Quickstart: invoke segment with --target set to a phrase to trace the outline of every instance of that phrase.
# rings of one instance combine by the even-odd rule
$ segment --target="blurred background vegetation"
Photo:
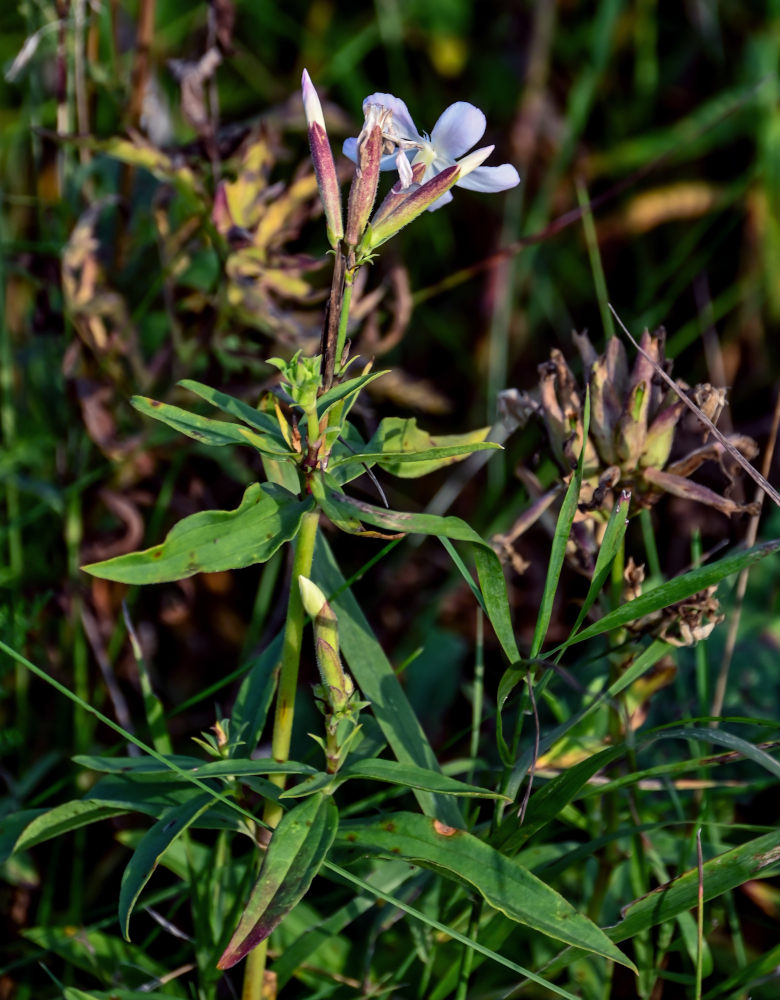
[[[261,474],[245,455],[207,451],[140,417],[127,403],[134,391],[181,403],[175,380],[190,376],[253,400],[274,378],[266,357],[316,348],[329,272],[321,215],[311,178],[299,87],[304,66],[321,92],[333,147],[360,129],[362,98],[377,90],[405,99],[418,128],[429,131],[448,104],[465,99],[485,110],[493,163],[516,163],[522,185],[505,196],[456,191],[455,202],[404,231],[371,268],[357,302],[353,335],[359,351],[394,369],[361,416],[370,429],[385,412],[406,412],[431,430],[456,431],[495,422],[498,391],[536,385],[536,367],[558,346],[576,367],[570,331],[587,329],[598,347],[610,331],[607,299],[633,332],[664,325],[676,376],[731,387],[724,422],[766,443],[778,379],[780,305],[780,3],[729,0],[557,2],[412,0],[366,3],[231,1],[9,0],[0,11],[0,425],[0,638],[132,730],[139,702],[135,666],[121,621],[122,588],[80,575],[79,565],[158,541],[173,521],[197,509],[235,506],[245,484]],[[285,556],[264,567],[130,593],[130,612],[174,731],[185,738],[214,722],[214,704],[231,699],[230,675],[247,665],[283,620]],[[434,547],[396,549],[369,572],[360,595],[394,662],[407,662],[407,689],[434,741],[446,748],[464,722],[455,703],[473,636],[468,600]],[[51,804],[71,781],[67,757],[110,738],[19,667],[0,658],[0,752],[6,785],[3,809]],[[75,922],[111,896],[103,887],[118,875],[119,849],[109,839],[67,865],[54,847],[38,870],[14,871],[3,894],[9,931],[63,912]],[[540,433],[529,427],[464,488],[452,508],[486,535],[508,529],[529,503],[528,487],[514,475],[520,463],[547,485],[558,475]],[[776,574],[767,566],[748,605],[747,661],[727,695],[727,711],[772,717],[779,692]],[[745,522],[681,500],[663,500],[653,512],[664,574],[689,564],[694,535],[708,548],[744,537]],[[550,537],[541,526],[519,544],[528,571],[509,576],[521,639],[533,626]],[[441,475],[390,498],[393,504],[421,509],[445,480]],[[340,558],[356,572],[377,549],[341,536]],[[570,623],[581,585],[573,573],[558,614]],[[489,691],[501,671],[498,655],[487,664]],[[694,698],[683,685],[680,712]],[[220,215],[220,189],[231,211]]]

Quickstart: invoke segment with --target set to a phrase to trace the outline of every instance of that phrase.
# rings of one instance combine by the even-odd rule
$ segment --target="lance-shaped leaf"
[[[277,484],[251,484],[246,491],[239,507],[232,511],[204,511],[185,518],[172,528],[164,542],[154,547],[83,567],[85,571],[102,578],[130,584],[158,583],[186,578],[200,572],[213,572],[244,567],[266,561],[282,544],[296,535],[302,515],[314,505],[311,497],[301,500]]]
[[[487,427],[461,434],[447,435],[431,435],[418,427],[415,418],[390,417],[383,419],[362,453],[351,457],[345,456],[330,463],[330,471],[350,462],[375,463],[391,474],[403,478],[417,478],[465,458],[475,451],[501,449],[500,443],[485,441],[491,428]]]
[[[388,369],[375,372],[369,372],[334,386],[317,399],[317,415],[320,420],[336,403],[345,399],[349,407],[361,390],[371,382],[388,373]]]
[[[157,823],[150,828],[139,843],[123,874],[119,902],[119,922],[125,940],[130,940],[129,923],[131,915],[140,894],[165,852],[201,814],[214,805],[214,797],[204,792],[166,811]]]
[[[777,874],[780,857],[780,832],[773,831],[714,857],[703,865],[703,902],[717,897],[751,880]],[[659,887],[623,908],[623,920],[606,931],[612,940],[619,941],[634,937],[648,928],[668,920],[695,907],[699,896],[699,871],[695,868]]]
[[[305,895],[326,857],[335,837],[338,825],[338,811],[330,795],[314,795],[304,800],[284,815],[272,836],[263,861],[258,880],[253,889],[248,904],[234,933],[218,964],[218,969],[229,969],[244,957],[258,944],[267,938],[283,918]]]
[[[178,384],[224,412],[239,419],[262,434],[271,436],[281,448],[284,444],[284,439],[277,420],[268,414],[251,406],[242,400],[197,381],[183,378]]]
[[[346,518],[355,518],[385,530],[436,535],[456,540],[466,541],[472,544],[485,610],[498,639],[511,664],[521,659],[516,643],[508,603],[506,585],[500,560],[490,545],[464,521],[454,516],[443,517],[431,514],[390,511],[327,489],[326,494],[329,504],[326,514],[333,519],[331,512]]]
[[[376,758],[369,758],[354,762],[343,768],[339,774],[339,779],[357,778],[375,781],[381,781],[440,794],[447,794],[459,796],[504,799],[509,799],[500,793],[464,782],[436,771],[405,762]]]
[[[131,400],[133,406],[142,413],[160,421],[195,440],[211,446],[222,446],[234,444],[240,444],[252,446],[262,453],[274,456],[292,458],[292,451],[281,446],[270,437],[235,423],[205,417],[188,411],[177,406],[140,396],[134,396]]]
[[[633,965],[596,924],[578,912],[556,891],[513,860],[504,856],[488,844],[469,833],[443,824],[438,819],[400,811],[374,823],[348,822],[343,825],[338,838],[339,846],[396,860],[402,859],[437,872],[478,892],[486,902],[512,920],[555,939],[617,962],[632,969]]]

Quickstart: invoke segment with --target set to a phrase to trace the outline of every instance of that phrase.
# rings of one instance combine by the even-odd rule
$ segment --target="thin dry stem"
[[[712,702],[710,714],[714,717],[710,723],[711,728],[717,728],[724,703],[730,668],[735,648],[749,573],[749,569],[743,569],[739,575],[736,586],[733,611],[730,620]],[[775,451],[780,423],[780,392],[775,405],[770,433],[762,464],[762,474],[766,478],[770,471]],[[756,541],[761,510],[750,518],[744,541],[748,547],[753,546]],[[764,494],[760,487],[756,491],[755,502],[762,506]]]
[[[652,366],[656,374],[660,376],[698,418],[703,423],[707,426],[713,435],[743,469],[774,502],[780,508],[780,493],[768,482],[766,478],[753,467],[706,415],[679,387],[676,383],[650,355],[641,348],[620,318],[610,302],[609,308],[621,328],[636,349]]]

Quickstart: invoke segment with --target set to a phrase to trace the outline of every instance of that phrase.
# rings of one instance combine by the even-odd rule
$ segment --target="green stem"
[[[464,947],[462,952],[455,1000],[465,1000],[468,992],[468,987],[474,959],[475,952],[472,948]],[[476,940],[483,908],[482,900],[474,899],[472,905],[467,935],[471,940]]]
[[[347,268],[345,276],[345,280],[341,305],[335,355],[335,365],[337,374],[341,363],[346,340],[349,312],[354,280],[358,268]]]
[[[295,701],[305,616],[298,583],[299,575],[310,577],[319,518],[319,513],[316,509],[305,514],[302,519],[295,549],[282,651],[279,684],[277,693],[272,743],[272,758],[280,762],[288,761],[291,743]],[[263,942],[247,956],[241,1000],[263,1000],[267,942]],[[264,822],[272,829],[277,826],[283,814],[281,807],[271,800],[266,800],[263,815]],[[280,788],[284,788],[286,775],[274,775],[270,779]]]

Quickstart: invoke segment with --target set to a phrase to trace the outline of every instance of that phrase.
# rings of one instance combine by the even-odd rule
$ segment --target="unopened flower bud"
[[[358,157],[357,166],[350,190],[347,215],[347,222],[345,242],[353,248],[359,244],[364,233],[376,198],[382,154],[383,142],[381,121],[375,121],[372,114],[373,106],[369,106],[366,123],[358,141]]]
[[[419,189],[426,167],[424,163],[417,163],[411,167],[411,183],[405,187],[401,179],[394,184],[374,214],[371,220],[371,225],[373,229],[398,208],[408,198]]]
[[[334,249],[344,236],[340,189],[333,156],[328,138],[321,106],[317,93],[306,70],[303,70],[302,89],[304,110],[308,126],[308,134],[311,154],[325,216],[328,239]]]
[[[372,224],[367,231],[364,241],[364,246],[367,251],[374,249],[389,239],[411,222],[454,186],[460,176],[460,168],[457,164],[443,170],[403,199],[397,207],[387,215],[376,225]]]

